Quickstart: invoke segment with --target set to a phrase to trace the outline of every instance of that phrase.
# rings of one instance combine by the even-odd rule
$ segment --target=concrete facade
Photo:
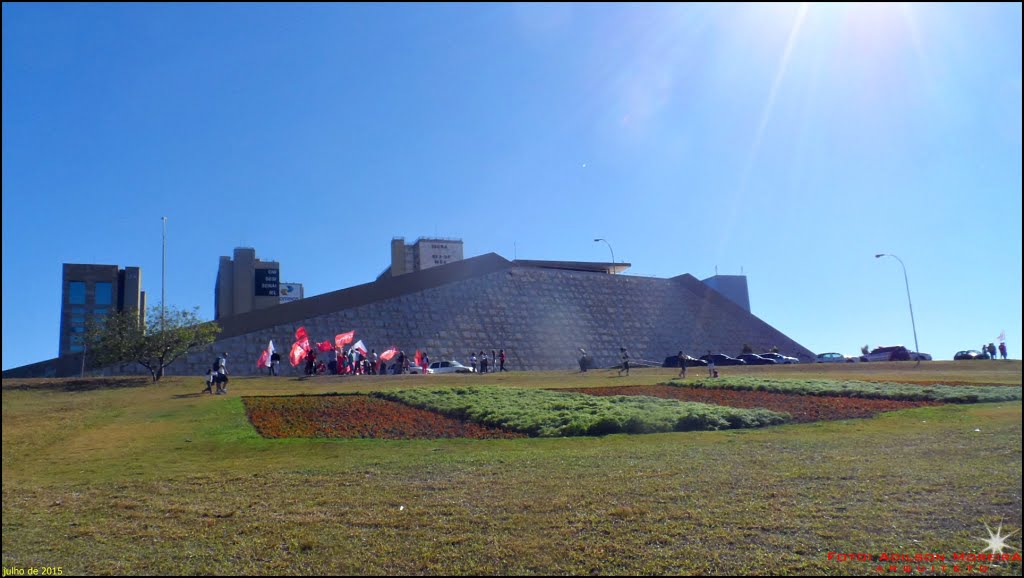
[[[251,248],[234,248],[233,258],[225,256],[220,257],[215,289],[215,320],[225,318],[275,306],[280,304],[280,263],[275,261],[264,261],[257,259],[255,249]]]
[[[403,237],[394,237],[391,243],[391,265],[380,277],[393,277],[452,263],[463,260],[463,242],[459,239],[433,238],[419,238],[415,243],[407,245]]]

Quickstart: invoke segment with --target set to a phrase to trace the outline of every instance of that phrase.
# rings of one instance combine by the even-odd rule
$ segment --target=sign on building
[[[274,269],[264,268],[255,270],[255,297],[268,296],[273,297],[279,295],[279,289],[280,285],[279,276],[279,269]]]
[[[280,283],[279,303],[284,303],[301,300],[304,295],[303,285],[300,283]]]

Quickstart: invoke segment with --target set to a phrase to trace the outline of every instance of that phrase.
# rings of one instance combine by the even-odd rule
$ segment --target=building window
[[[71,281],[69,284],[69,303],[76,305],[85,304],[86,296],[86,287],[84,282],[78,281]]]
[[[81,345],[71,345],[69,349],[70,352],[73,353],[82,352],[83,350],[83,346]]]
[[[71,323],[75,325],[84,325],[85,323],[85,317],[83,316],[75,316],[71,317]]]
[[[112,305],[112,283],[106,282],[100,282],[95,284],[95,303],[98,305]]]
[[[108,309],[106,308],[99,308],[94,310],[94,315],[98,317],[102,316],[106,316],[108,313]]]

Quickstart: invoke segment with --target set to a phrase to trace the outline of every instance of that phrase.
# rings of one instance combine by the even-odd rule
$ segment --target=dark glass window
[[[86,287],[84,282],[78,281],[71,281],[69,284],[69,303],[77,305],[81,304],[85,304],[86,296]]]
[[[106,282],[101,282],[95,284],[95,303],[98,305],[112,305],[112,283]]]

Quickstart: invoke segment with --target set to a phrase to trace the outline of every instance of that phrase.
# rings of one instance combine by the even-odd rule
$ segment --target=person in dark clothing
[[[502,372],[506,371],[505,367],[506,357],[505,353],[503,349],[501,349],[499,353],[500,367],[500,371]]]
[[[277,376],[278,374],[280,363],[280,355],[276,350],[271,356],[271,363],[269,368],[271,376]]]

